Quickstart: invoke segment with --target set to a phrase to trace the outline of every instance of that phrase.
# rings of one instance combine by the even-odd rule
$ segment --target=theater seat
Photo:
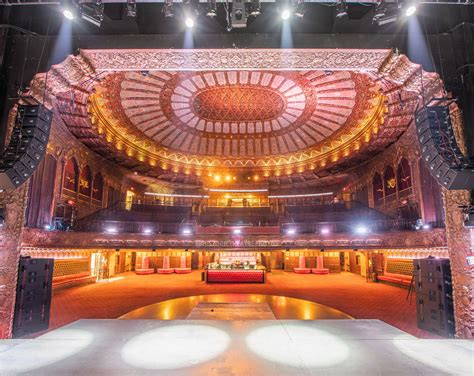
[[[163,268],[161,268],[157,269],[157,273],[160,274],[171,274],[175,272],[175,270],[174,268],[170,268],[170,261],[169,256],[164,256],[163,261]]]
[[[306,263],[305,256],[300,256],[299,259],[299,266],[298,268],[294,268],[294,272],[298,274],[310,274],[311,272],[311,268],[307,268],[306,265]]]
[[[186,267],[186,255],[185,257],[184,255],[180,257],[180,267],[174,269],[176,274],[184,274],[191,273],[191,268]]]
[[[149,257],[146,256],[142,258],[142,267],[138,269],[135,269],[135,273],[138,275],[145,275],[154,274],[155,271],[154,268],[150,268],[149,265]]]
[[[317,263],[316,268],[312,268],[311,271],[314,274],[320,274],[318,275],[325,274],[329,274],[329,269],[323,267],[323,256],[317,256]]]

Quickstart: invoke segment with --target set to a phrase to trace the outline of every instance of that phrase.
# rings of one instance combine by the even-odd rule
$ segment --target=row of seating
[[[323,261],[323,256],[317,256],[316,261],[316,268],[307,268],[306,265],[306,261],[305,256],[300,256],[298,265],[299,264],[298,268],[294,268],[294,272],[298,274],[309,274],[311,273],[320,275],[325,274],[329,274],[329,270],[328,268],[324,268]]]
[[[157,274],[174,274],[172,273],[181,274],[186,274],[191,273],[192,269],[186,266],[186,256],[181,256],[180,261],[180,268],[170,268],[170,261],[169,256],[164,256],[163,261],[163,267],[157,269]],[[142,258],[142,263],[141,268],[136,268],[134,272],[138,275],[147,275],[155,273],[155,269],[149,266],[150,259],[147,255]]]

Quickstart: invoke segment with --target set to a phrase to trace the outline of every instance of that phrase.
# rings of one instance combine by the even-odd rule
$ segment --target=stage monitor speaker
[[[418,327],[436,334],[447,337],[453,337],[455,332],[454,321],[454,310],[452,286],[452,280],[449,259],[426,258],[413,260],[414,265],[415,285],[415,289],[417,297],[417,319]]]
[[[19,338],[40,331],[48,329],[49,323],[51,301],[52,289],[52,282],[54,263],[54,259],[38,259],[27,257],[20,257],[16,296],[13,325],[13,338]]]
[[[432,176],[436,179],[439,184],[448,189],[465,189],[469,190],[474,189],[474,166],[470,165],[468,160],[464,157],[457,144],[451,122],[449,107],[445,106],[434,106],[432,107],[426,107],[419,111],[416,116],[416,123],[417,133],[423,161],[429,170]]]
[[[13,189],[18,187],[24,183],[34,172],[44,157],[48,143],[53,113],[41,105],[19,105],[15,125],[11,136],[9,145],[5,150],[0,160],[0,189]]]

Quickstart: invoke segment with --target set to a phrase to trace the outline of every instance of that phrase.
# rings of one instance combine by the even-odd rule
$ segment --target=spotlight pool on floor
[[[153,370],[170,370],[191,367],[204,362],[209,361],[226,351],[230,343],[230,338],[227,333],[215,327],[203,325],[182,324],[180,325],[173,325],[151,330],[131,338],[124,346],[121,352],[122,359],[128,364],[134,367],[139,368]]]

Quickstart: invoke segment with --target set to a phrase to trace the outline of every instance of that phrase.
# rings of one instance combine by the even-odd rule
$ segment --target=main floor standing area
[[[137,275],[133,273],[123,273],[103,282],[94,283],[54,290],[51,309],[50,330],[55,329],[80,319],[115,319],[142,307],[176,298],[212,294],[257,294],[281,296],[306,300],[336,309],[356,319],[378,319],[418,338],[436,338],[434,335],[417,328],[416,315],[415,295],[407,298],[407,289],[381,283],[369,282],[359,275],[346,272],[324,275],[301,275],[290,272],[276,271],[269,273],[265,284],[207,284],[201,280],[201,271],[194,271],[189,274],[179,275],[175,274],[167,275]]]

